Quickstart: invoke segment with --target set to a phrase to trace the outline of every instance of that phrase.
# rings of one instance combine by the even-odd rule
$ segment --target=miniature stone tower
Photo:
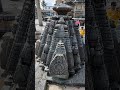
[[[52,9],[58,13],[58,16],[52,17],[52,19],[48,21],[48,22],[42,35],[41,41],[40,44],[41,44],[38,51],[37,52],[39,53],[36,53],[39,58],[40,56],[40,59],[43,63],[46,68],[47,65],[48,69],[48,75],[51,77],[60,79],[69,80],[70,77],[74,77],[77,72],[81,70],[83,67],[85,60],[85,53],[84,48],[79,32],[78,28],[75,24],[73,19],[69,16],[66,16],[68,12],[72,10],[73,9],[69,6],[63,3],[60,4],[55,6],[55,7]],[[79,77],[78,75],[78,77],[76,76],[78,79]],[[68,82],[70,81],[66,81]]]

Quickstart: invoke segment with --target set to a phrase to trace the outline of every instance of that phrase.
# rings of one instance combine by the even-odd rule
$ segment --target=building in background
[[[56,5],[62,3],[63,0],[56,0],[56,4],[55,2]]]
[[[53,6],[45,6],[42,11],[42,13],[44,17],[49,16],[50,16],[50,17],[55,15],[56,13],[57,12],[53,11]]]
[[[74,0],[74,5],[75,3],[74,8],[74,17],[77,18],[84,18],[85,16],[85,0]]]

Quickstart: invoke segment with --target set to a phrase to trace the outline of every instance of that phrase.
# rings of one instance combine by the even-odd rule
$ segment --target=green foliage
[[[47,6],[47,4],[44,0],[42,1],[42,5],[43,7]]]

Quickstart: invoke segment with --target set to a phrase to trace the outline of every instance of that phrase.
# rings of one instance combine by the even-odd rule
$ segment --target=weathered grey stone
[[[30,73],[29,74],[31,63],[34,59],[34,53],[35,55],[34,50],[35,37],[34,36],[35,30],[34,23],[35,25],[34,20],[34,18],[30,23],[28,32],[27,36],[27,40],[22,51],[20,55],[20,58],[14,74],[14,83],[18,84],[20,88],[21,87],[26,87],[27,83],[28,76]]]
[[[43,51],[41,57],[41,62],[42,60],[45,65],[46,63],[46,61],[49,50],[50,44],[51,44],[52,36],[48,34],[47,37],[46,44],[44,46]]]
[[[45,44],[48,32],[49,26],[50,26],[50,22],[48,22],[44,30],[43,35],[41,39],[41,44],[39,48],[38,56],[41,57],[42,52]]]
[[[5,70],[6,66],[8,60],[8,57],[10,53],[10,49],[11,50],[14,38],[14,34],[13,36],[12,32],[7,32],[9,33],[5,33],[1,39],[1,44],[0,48],[1,46],[0,53],[0,65],[3,70],[4,68]]]
[[[53,17],[53,20],[50,20],[49,28],[47,32],[45,33],[43,33],[42,39],[41,39],[43,43],[42,46],[41,54],[40,58],[44,65],[48,67],[47,69],[48,75],[48,76],[53,77],[53,82],[57,82],[56,78],[59,80],[58,83],[67,84],[69,83],[69,85],[71,84],[72,85],[85,84],[85,72],[82,71],[85,71],[85,67],[82,67],[84,63],[85,59],[84,47],[80,36],[79,31],[77,26],[75,26],[74,21],[69,17],[61,15],[63,14],[62,11],[58,13],[60,14],[60,13],[62,14],[56,17]],[[58,7],[61,9],[63,9],[66,7],[62,8],[59,5]],[[43,41],[43,38],[45,38],[45,41]],[[67,79],[68,80],[63,80],[63,79]],[[76,79],[77,81],[77,82],[75,81]],[[79,70],[79,75],[78,73]],[[75,80],[74,78],[75,75]],[[65,11],[64,9],[63,11]],[[80,78],[79,76],[80,74]],[[71,81],[70,79],[71,77]],[[80,83],[79,81],[80,79]]]
[[[57,45],[54,53],[52,57],[52,61],[50,63],[49,67],[50,71],[49,69],[50,76],[59,78],[68,79],[69,75],[68,70],[68,66],[66,54],[66,50],[64,44],[63,45],[62,41],[59,41]]]
[[[72,74],[74,74],[74,61],[72,52],[72,48],[70,42],[68,31],[69,30],[64,30],[64,25],[63,25],[59,24],[61,22],[58,22],[59,26],[58,24],[57,28],[59,28],[55,30],[53,36],[50,49],[48,55],[46,64],[49,65],[53,54],[55,50],[55,46],[58,44],[56,43],[60,41],[58,40],[62,40],[65,44],[65,46],[67,50],[65,50],[69,53],[67,53],[68,61],[69,65],[68,63],[69,68],[68,66],[69,70],[69,72]],[[62,20],[62,18],[59,20],[63,22],[65,20]]]
[[[32,60],[29,72],[29,75],[27,81],[27,83],[26,90],[34,90],[35,88],[35,62],[33,58],[33,62]]]
[[[26,35],[28,31],[28,26],[30,22],[31,18],[33,18],[34,14],[33,15],[34,5],[34,1],[30,0],[25,0],[22,13],[19,21],[19,27],[16,33],[13,45],[11,50],[7,64],[6,71],[10,74],[14,74],[15,70],[16,70],[16,66],[17,66],[19,60],[19,56],[22,50],[27,38],[27,35]]]
[[[74,29],[76,37],[78,44],[78,46],[79,50],[78,48],[81,60],[81,63],[84,63],[85,61],[85,51],[81,37],[79,33],[78,27],[76,26],[74,26],[75,30]]]
[[[40,40],[37,40],[36,43],[35,49],[35,53],[38,57],[38,53],[40,45]]]
[[[50,71],[50,76],[64,79],[68,79],[69,75],[68,77],[69,72],[68,74],[68,70],[67,61],[66,63],[65,58],[63,54],[56,54],[51,62],[49,67]]]

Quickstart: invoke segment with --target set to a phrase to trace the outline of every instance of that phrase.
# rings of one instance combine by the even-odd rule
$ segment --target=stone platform
[[[35,90],[45,90],[49,87],[51,87],[47,90],[51,90],[51,88],[53,88],[51,85],[52,84],[53,85],[54,84],[58,86],[58,84],[61,89],[60,90],[69,90],[73,90],[74,87],[74,90],[86,90],[84,89],[85,85],[85,65],[82,66],[81,70],[77,71],[79,72],[75,74],[74,77],[72,77],[67,80],[63,80],[54,78],[54,79],[51,77],[47,76],[47,72],[43,71],[41,67],[40,66],[41,62],[37,62],[37,61],[36,59],[35,72]],[[58,90],[60,89],[55,89],[55,86],[54,89],[57,90]],[[79,89],[76,87],[81,87]],[[81,88],[82,87],[84,88]]]
[[[52,78],[48,77],[48,82],[56,83],[59,84],[64,85],[77,86],[85,86],[85,65],[83,65],[81,69],[72,77],[71,77],[67,80],[63,80],[55,78]]]

